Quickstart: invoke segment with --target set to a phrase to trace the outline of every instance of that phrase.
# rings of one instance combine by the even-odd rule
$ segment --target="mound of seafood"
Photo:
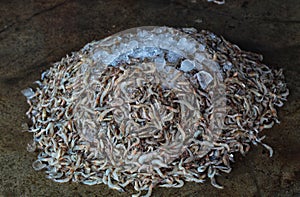
[[[45,170],[48,178],[58,182],[74,181],[89,185],[106,184],[110,188],[120,191],[133,187],[141,195],[150,196],[154,187],[182,187],[185,181],[201,183],[208,179],[216,188],[222,188],[214,178],[222,172],[230,173],[235,153],[246,154],[252,145],[260,144],[269,150],[272,157],[272,148],[261,141],[265,138],[258,135],[263,129],[272,127],[274,123],[279,123],[276,107],[282,107],[289,93],[281,70],[273,70],[263,64],[261,55],[243,51],[223,38],[207,31],[198,32],[194,29],[176,29],[165,27],[142,27],[124,31],[99,41],[89,43],[80,50],[64,58],[42,74],[41,80],[36,82],[37,86],[33,89],[29,88],[23,91],[30,106],[27,115],[33,121],[28,131],[33,133],[33,142],[28,145],[28,151],[38,151],[38,159],[32,164],[35,170]]]

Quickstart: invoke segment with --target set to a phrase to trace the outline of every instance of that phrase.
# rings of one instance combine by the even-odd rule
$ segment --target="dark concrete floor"
[[[54,0],[50,1],[16,0],[0,0],[0,7],[0,152],[0,196],[128,196],[129,193],[119,193],[103,185],[89,186],[73,183],[59,184],[45,178],[45,172],[35,172],[31,166],[37,155],[26,151],[26,145],[32,138],[31,134],[22,132],[21,124],[28,121],[25,113],[28,108],[25,98],[21,95],[20,91],[29,86],[40,77],[41,72],[50,67],[50,63],[60,60],[66,54],[76,51],[92,40],[98,40],[112,34],[132,27],[152,25],[165,25],[175,27],[195,27],[199,29],[207,29],[223,36],[243,49],[260,53],[264,55],[264,63],[273,68],[283,68],[289,88],[291,93],[286,104],[279,112],[281,124],[263,132],[268,135],[265,142],[273,147],[275,152],[273,157],[269,158],[267,153],[262,147],[253,147],[246,157],[237,156],[232,173],[222,175],[217,181],[225,186],[224,190],[215,189],[208,182],[203,184],[188,183],[181,189],[170,189],[156,188],[152,196],[300,196],[300,61],[300,0],[227,0],[225,5],[220,6],[201,0],[194,1],[190,0],[125,0],[92,0],[88,1]]]

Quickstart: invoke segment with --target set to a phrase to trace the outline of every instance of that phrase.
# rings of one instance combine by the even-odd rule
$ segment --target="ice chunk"
[[[114,62],[110,65],[114,66],[118,66],[116,65],[120,63],[120,62],[127,63],[129,64],[130,62],[130,58],[128,57],[128,53],[120,55],[115,61],[114,59]]]
[[[163,27],[161,28],[157,28],[153,29],[155,30],[155,33],[159,34],[163,32],[164,30],[165,32],[165,28]]]
[[[158,56],[163,56],[164,52],[159,48],[153,47],[146,47],[145,49],[147,52],[148,53],[148,57],[152,58]]]
[[[102,60],[106,58],[109,54],[107,51],[102,50],[98,50],[97,52],[96,50],[92,56],[92,60],[96,62],[100,60]]]
[[[50,71],[48,70],[46,71],[44,71],[41,75],[41,80],[43,81],[48,75]]]
[[[223,64],[223,69],[224,71],[228,71],[232,69],[233,66],[231,62],[228,61]]]
[[[103,63],[107,65],[111,64],[119,55],[118,53],[113,53],[115,54],[110,54],[108,55],[103,59],[102,60]]]
[[[179,60],[180,59],[183,57],[178,54],[171,51],[168,51],[167,56],[167,60],[172,63],[177,63]]]
[[[206,47],[204,46],[206,45],[200,44],[199,43],[198,50],[203,51],[204,51]]]
[[[153,58],[157,56],[161,56],[163,55],[163,51],[161,49],[154,47],[145,47],[141,48],[134,49],[132,53],[128,54],[130,57],[143,59],[146,58]]]
[[[138,43],[139,45],[138,41],[134,40],[130,41],[128,44],[128,48],[133,49],[138,48]]]
[[[198,71],[203,69],[203,67],[202,63],[205,59],[205,55],[201,53],[196,53],[195,55],[195,59],[198,61],[195,61],[195,67]]]
[[[165,67],[166,63],[165,59],[163,57],[159,57],[154,60],[156,67],[158,71],[163,71],[164,67]]]
[[[33,98],[35,94],[33,90],[30,88],[28,88],[21,91],[21,93],[28,99],[29,99]]]
[[[177,46],[178,44],[178,48],[183,50],[188,47],[189,42],[188,42],[186,38],[181,38],[178,43]]]
[[[195,59],[199,61],[200,62],[201,62],[205,59],[205,55],[201,53],[196,53],[195,55]]]
[[[201,63],[195,62],[195,69],[198,71],[203,69],[203,65]]]
[[[148,31],[144,30],[139,30],[138,28],[137,35],[138,37],[143,38],[147,38],[151,35],[150,34]]]
[[[197,73],[196,76],[200,86],[203,90],[205,90],[209,84],[210,84],[213,79],[213,78],[210,73],[209,73],[205,71],[201,71]]]
[[[196,29],[192,27],[188,28],[182,28],[182,30],[188,33],[197,33],[197,29]]]
[[[186,47],[185,50],[186,52],[190,54],[194,54],[196,50],[196,44],[193,42],[189,42]]]
[[[194,54],[197,49],[196,47],[196,43],[191,40],[190,40],[186,38],[181,38],[178,42],[177,44],[178,48],[182,50],[186,53],[192,55]]]
[[[148,51],[145,50],[141,48],[137,48],[139,49],[135,49],[130,55],[130,57],[135,58],[139,58],[144,59],[144,58],[149,56],[149,55]]]
[[[83,63],[82,65],[81,63],[80,69],[82,73],[86,72],[89,66],[89,64]],[[98,61],[97,63],[99,63]]]
[[[180,69],[181,70],[185,72],[188,72],[195,68],[194,62],[193,62],[189,60],[185,60],[183,61],[182,61]]]

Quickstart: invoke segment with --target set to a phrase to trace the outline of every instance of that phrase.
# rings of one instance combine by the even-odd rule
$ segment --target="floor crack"
[[[0,30],[0,34],[1,33],[5,31],[14,25],[16,24],[14,23],[10,23],[12,24],[6,25]]]
[[[3,27],[4,28],[0,29],[0,34],[10,29],[10,28],[23,22],[28,22],[33,18],[42,14],[53,10],[67,3],[70,0],[66,0],[53,6],[45,9],[43,10],[41,10],[33,14],[29,17],[21,21],[12,23]]]
[[[53,6],[49,8],[42,10],[39,11],[35,13],[26,19],[24,20],[27,22],[29,21],[34,17],[38,16],[42,14],[53,10],[56,9],[56,8],[61,6],[67,3],[69,1],[67,0],[64,1]]]

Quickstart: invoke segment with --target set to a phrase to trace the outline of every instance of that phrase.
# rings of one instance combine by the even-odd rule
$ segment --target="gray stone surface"
[[[116,191],[109,189],[105,185],[89,186],[73,183],[59,184],[45,178],[45,172],[35,172],[31,166],[37,155],[26,151],[26,147],[32,138],[31,134],[22,132],[21,122],[29,122],[25,114],[28,107],[26,100],[21,94],[21,90],[29,86],[40,77],[41,72],[50,67],[50,63],[60,60],[66,54],[76,51],[92,40],[98,40],[112,34],[132,27],[152,25],[165,25],[175,27],[195,27],[199,29],[206,29],[223,36],[243,49],[260,53],[264,55],[264,63],[273,68],[283,68],[291,94],[285,106],[279,110],[281,124],[262,132],[267,135],[265,142],[273,147],[275,152],[273,157],[269,159],[267,151],[260,147],[253,147],[246,157],[237,155],[232,171],[229,175],[225,174],[218,178],[218,182],[224,185],[225,189],[219,190],[212,187],[208,182],[203,184],[187,183],[183,188],[177,189],[156,188],[152,196],[300,196],[300,69],[300,2],[296,0],[227,0],[225,5],[220,6],[201,0],[194,1],[190,0],[145,0],[77,1],[65,0],[39,1],[23,0],[0,1],[0,137],[0,196],[128,196],[131,191],[121,194]]]

